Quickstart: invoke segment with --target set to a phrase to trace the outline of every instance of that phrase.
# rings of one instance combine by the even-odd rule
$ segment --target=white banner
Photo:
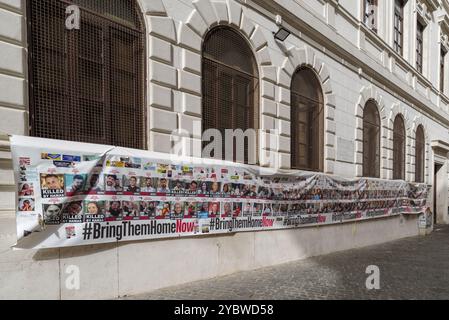
[[[312,173],[287,171],[274,174],[268,169],[206,159],[183,158],[146,151],[99,145],[17,136],[12,136],[11,144],[17,188],[17,229],[18,241],[16,248],[30,249],[85,245],[121,241],[152,239],[237,232],[283,229],[332,224],[387,217],[402,214],[420,214],[427,209],[428,186],[411,184],[403,181],[392,181],[373,179],[346,180],[338,177]]]

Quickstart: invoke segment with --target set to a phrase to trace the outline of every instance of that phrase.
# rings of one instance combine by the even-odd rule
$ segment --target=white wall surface
[[[201,121],[201,47],[203,37],[210,28],[218,24],[228,25],[240,31],[251,45],[259,65],[261,96],[260,127],[265,130],[279,129],[279,144],[272,150],[261,144],[263,152],[275,154],[283,169],[290,166],[289,142],[290,132],[290,80],[295,69],[303,63],[313,67],[319,75],[326,101],[325,144],[325,172],[353,178],[361,175],[361,119],[364,103],[369,99],[377,100],[382,118],[382,178],[392,178],[392,122],[397,113],[405,115],[407,130],[407,180],[414,180],[414,131],[419,124],[424,125],[426,136],[426,182],[431,184],[433,173],[433,152],[430,144],[434,139],[449,142],[449,98],[439,92],[437,60],[439,62],[440,17],[448,13],[442,8],[432,11],[429,31],[428,74],[420,76],[414,68],[413,60],[400,58],[391,48],[391,8],[381,5],[382,19],[379,23],[379,35],[374,34],[361,24],[357,1],[283,0],[238,1],[233,0],[139,0],[146,21],[148,53],[147,104],[149,119],[149,150],[169,152],[170,129],[190,129],[195,121]],[[166,286],[289,261],[359,246],[363,246],[418,234],[416,219],[396,218],[320,228],[241,234],[208,238],[155,241],[55,250],[13,252],[10,247],[15,241],[14,189],[7,134],[27,134],[28,100],[25,0],[0,0],[0,298],[111,298],[120,295],[139,293]],[[79,265],[82,273],[82,289],[78,291],[65,290],[65,267],[72,264]],[[284,24],[293,34],[283,43],[276,42],[271,33],[277,30],[275,14],[283,15]],[[413,52],[415,48],[409,47],[407,52]],[[410,10],[410,20],[415,19]],[[412,39],[413,28],[409,27]]]
[[[226,236],[208,237],[112,244],[43,250],[13,251],[8,250],[8,246],[14,243],[14,235],[0,242],[0,294],[0,299],[103,299],[143,293],[156,289],[224,275],[242,271],[256,269],[352,248],[382,243],[400,238],[418,235],[417,218],[413,217],[397,217],[386,219],[322,227],[314,227],[295,230],[239,233]],[[70,275],[67,271],[70,266],[78,266],[80,273],[80,290],[67,290],[66,282]],[[14,229],[4,227],[15,223],[11,221],[1,221],[0,232],[14,233]]]

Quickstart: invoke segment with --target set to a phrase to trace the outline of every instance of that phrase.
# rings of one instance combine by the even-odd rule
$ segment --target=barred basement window
[[[301,68],[297,70],[292,79],[291,90],[291,165],[293,169],[316,171],[322,171],[323,167],[324,123],[323,111],[324,109],[322,88],[319,79],[313,70],[309,68]]]
[[[363,176],[365,177],[380,178],[380,119],[377,104],[371,100],[367,102],[364,110],[363,119]]]
[[[422,126],[420,125],[417,129],[416,133],[415,158],[415,182],[422,183],[424,182],[424,178],[425,156],[425,141],[424,130]]]
[[[126,0],[102,1],[78,0],[69,1],[55,0],[27,0],[28,19],[30,99],[30,123],[31,135],[39,137],[95,143],[137,148],[145,148],[144,76],[145,66],[144,26],[136,1]],[[81,12],[80,30],[69,30],[65,28],[66,7],[73,4],[79,5]]]
[[[404,121],[401,115],[397,115],[394,121],[393,138],[393,180],[405,180],[405,144],[406,134],[405,130]]]
[[[394,30],[393,47],[396,52],[401,55],[403,55],[403,44],[404,22],[404,0],[395,0],[394,13]]]
[[[237,130],[258,129],[259,121],[258,97],[259,93],[259,79],[257,64],[250,46],[238,32],[228,27],[216,27],[207,34],[204,41],[202,62],[203,68],[203,118],[202,123],[204,131],[211,129],[218,129],[222,134],[222,159],[225,159],[225,129]],[[243,158],[245,163],[257,164],[257,135],[254,143],[245,138],[243,150],[237,150],[237,139],[234,139],[233,162]],[[210,154],[214,158],[220,158],[216,154]],[[209,143],[204,141],[203,147]]]

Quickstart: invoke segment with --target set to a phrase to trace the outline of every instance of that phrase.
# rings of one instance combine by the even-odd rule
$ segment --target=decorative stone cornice
[[[438,7],[434,0],[419,0],[417,3],[417,12],[425,24],[431,23],[432,19],[432,14]]]
[[[433,140],[431,143],[431,147],[436,150],[438,150],[441,152],[445,153],[449,153],[449,143],[439,140]]]
[[[448,52],[449,50],[449,16],[446,14],[440,16],[438,22],[440,26],[440,41],[441,45],[443,45]]]
[[[430,14],[437,10],[440,6],[440,5],[437,0],[418,0],[418,5],[425,7],[426,12],[430,13]]]

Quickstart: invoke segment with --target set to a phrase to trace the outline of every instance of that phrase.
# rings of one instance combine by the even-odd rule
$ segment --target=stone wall
[[[406,178],[412,182],[414,178],[414,164],[415,130],[422,123],[426,137],[426,182],[432,185],[434,153],[430,143],[434,140],[449,141],[449,98],[438,90],[438,62],[440,25],[437,17],[445,12],[443,7],[434,10],[428,26],[428,64],[425,74],[421,75],[413,67],[413,48],[402,58],[391,50],[391,8],[382,3],[380,9],[385,18],[376,36],[360,22],[361,9],[358,1],[284,0],[237,1],[230,0],[138,0],[145,18],[147,31],[147,78],[148,150],[170,152],[170,132],[177,129],[187,130],[182,134],[186,142],[199,141],[200,136],[192,129],[196,123],[201,123],[201,49],[204,36],[210,28],[219,25],[228,25],[240,32],[251,46],[259,66],[260,84],[260,127],[268,136],[270,130],[277,130],[274,144],[260,144],[261,165],[266,167],[268,156],[273,155],[282,168],[290,168],[290,85],[292,74],[299,66],[306,65],[314,69],[321,82],[325,99],[324,169],[326,173],[353,178],[362,175],[362,116],[365,102],[372,99],[377,102],[382,119],[381,144],[381,178],[392,178],[392,124],[396,114],[401,113],[406,120],[407,137]],[[271,265],[321,254],[388,241],[418,234],[417,219],[402,217],[324,227],[282,231],[247,233],[213,237],[152,241],[36,251],[14,251],[10,248],[15,242],[15,190],[10,160],[8,134],[28,134],[28,99],[25,0],[0,0],[0,298],[112,298],[120,295],[140,293],[162,287]],[[81,289],[76,291],[66,289],[67,268],[70,264],[79,266],[81,273]],[[293,33],[285,42],[275,41],[272,32],[277,31],[276,14],[282,15],[283,25]],[[417,14],[410,6],[409,21],[413,21]],[[447,200],[447,182],[444,190],[437,190]],[[412,39],[413,26],[409,26],[407,31]],[[413,7],[416,1],[407,1]]]

